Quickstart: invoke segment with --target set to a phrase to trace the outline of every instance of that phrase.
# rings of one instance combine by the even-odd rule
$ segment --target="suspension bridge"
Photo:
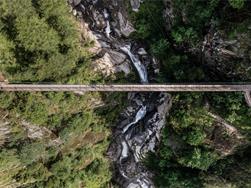
[[[0,83],[0,91],[16,92],[20,91],[33,92],[46,92],[50,91],[57,92],[93,92],[97,91],[102,92],[243,92],[247,103],[251,108],[251,98],[250,94],[251,88],[251,83],[220,83],[222,84],[217,83],[207,84],[203,83],[197,84],[104,84],[82,85],[60,84],[9,84],[4,82]]]

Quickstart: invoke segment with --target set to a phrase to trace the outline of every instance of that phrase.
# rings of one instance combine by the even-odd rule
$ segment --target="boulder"
[[[107,24],[105,18],[103,14],[96,10],[93,10],[92,13],[92,18],[93,18],[95,22],[94,23],[96,27],[96,29],[98,29],[100,31],[104,30],[107,26]]]
[[[144,1],[142,0],[130,0],[130,3],[133,11],[138,12],[140,7],[140,4]]]
[[[95,71],[100,71],[103,75],[107,76],[111,76],[113,74],[117,73],[122,72],[126,75],[128,75],[130,72],[130,64],[127,59],[125,55],[116,51],[112,50],[110,50],[104,54],[103,57],[100,58],[96,60],[93,64]]]
[[[70,4],[74,7],[78,6],[81,2],[81,0],[68,0],[69,4]]]
[[[138,50],[138,54],[142,56],[145,55],[147,55],[147,53],[144,48],[139,48]]]
[[[118,18],[120,27],[120,31],[125,37],[129,37],[130,34],[135,31],[135,29],[130,21],[125,18],[121,12],[118,12]]]

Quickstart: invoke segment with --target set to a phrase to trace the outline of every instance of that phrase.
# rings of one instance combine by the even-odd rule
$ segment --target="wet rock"
[[[135,110],[130,106],[131,107],[127,107],[127,111],[132,112]]]
[[[127,58],[126,55],[119,52],[113,50],[109,50],[108,52],[111,57],[111,59],[114,65],[118,65],[123,63]]]
[[[128,55],[130,59],[137,71],[139,75],[141,83],[148,83],[148,79],[146,67],[145,67],[136,55],[131,52],[131,45],[125,45],[120,47],[121,51],[122,51]]]
[[[121,187],[137,187],[141,188],[148,187],[154,187],[154,186],[151,180],[152,174],[146,170],[146,169],[140,161],[142,160],[149,151],[155,151],[156,146],[159,142],[160,137],[160,133],[162,129],[165,124],[166,115],[168,115],[168,112],[171,107],[171,96],[163,93],[161,94],[139,95],[132,96],[131,103],[132,103],[129,107],[131,111],[135,113],[135,118],[129,124],[125,124],[125,121],[121,122],[118,127],[123,127],[117,130],[116,135],[120,135],[115,138],[115,140],[109,150],[110,157],[119,156],[117,160],[114,160],[114,168],[120,170],[116,174],[114,180],[116,180]],[[135,105],[137,110],[135,112]],[[138,103],[134,102],[138,100]],[[122,143],[124,144],[117,144]]]
[[[122,114],[119,123],[114,130],[114,141],[112,141],[108,151],[110,157],[114,164],[114,180],[122,187],[155,187],[151,181],[152,175],[144,166],[141,161],[145,156],[147,152],[154,150],[159,141],[160,133],[165,121],[165,117],[170,105],[170,95],[154,93],[147,94],[137,93],[128,94],[129,106]],[[125,1],[117,0],[104,0],[95,1],[87,0],[82,2],[75,9],[83,14],[79,16],[82,20],[82,28],[85,38],[89,38],[94,44],[90,51],[95,53],[92,64],[95,70],[101,72],[105,76],[113,75],[119,72],[123,72],[126,76],[131,70],[130,63],[138,73],[142,83],[148,83],[148,76],[146,66],[150,66],[152,62],[152,58],[147,54],[142,45],[127,38],[134,30],[133,26],[128,18],[128,14],[125,5]],[[133,10],[137,11],[142,1],[131,0]]]

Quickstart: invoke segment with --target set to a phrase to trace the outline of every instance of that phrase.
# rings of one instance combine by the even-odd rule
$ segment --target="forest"
[[[67,92],[39,92],[35,93],[21,92],[14,93],[0,92],[0,187],[54,188],[69,187],[103,188],[111,187],[112,172],[109,160],[106,155],[107,149],[112,139],[111,133],[118,117],[127,104],[127,95],[119,93],[91,93],[79,94]],[[251,82],[251,63],[251,2],[246,0],[209,0],[205,1],[195,0],[171,0],[173,17],[170,21],[163,16],[166,6],[165,1],[144,0],[138,12],[130,11],[129,16],[135,26],[135,31],[129,37],[145,45],[148,53],[157,58],[160,64],[160,74],[153,80],[157,83],[204,82]],[[251,151],[250,147],[251,137],[251,109],[246,105],[243,93],[172,93],[173,106],[168,116],[162,134],[160,143],[155,153],[149,153],[143,162],[153,174],[156,187],[165,188],[198,188],[202,187],[211,188],[251,188]],[[94,55],[88,49],[93,46],[92,42],[81,34],[79,22],[72,14],[69,6],[65,1],[39,0],[0,0],[0,76],[12,83],[57,83],[78,84],[116,82],[125,82],[136,77],[117,75],[118,79],[103,77],[100,73],[93,71],[92,62]],[[220,55],[215,49],[224,49]]]
[[[88,94],[81,96],[71,93],[55,93],[51,92],[35,93],[28,93],[24,92],[12,93],[0,92],[0,114],[1,118],[0,129],[0,187],[97,187],[107,187],[111,177],[108,160],[104,155],[109,143],[110,130],[108,128],[112,118],[108,119],[103,115],[99,115],[103,112],[96,113],[95,109],[103,100],[104,96],[98,93]],[[16,83],[44,82],[67,83],[82,83],[99,82],[100,76],[90,71],[90,60],[92,55],[87,50],[91,43],[81,37],[77,20],[71,15],[69,7],[65,1],[40,0],[36,1],[28,0],[16,1],[0,0],[0,67],[1,73],[9,82]]]
[[[145,163],[154,173],[157,187],[175,187],[179,188],[214,187],[236,187],[247,188],[251,186],[250,140],[251,128],[251,110],[245,102],[244,97],[241,93],[194,93],[180,94],[174,96],[173,107],[167,119],[167,124],[163,131],[161,145],[156,153],[150,153]],[[238,0],[220,1],[222,0],[199,1],[195,0],[189,1],[178,0],[172,2],[174,17],[170,24],[170,20],[166,20],[162,17],[165,6],[161,1],[156,2],[148,0],[143,3],[139,12],[130,14],[138,30],[132,35],[147,45],[150,52],[161,61],[160,76],[155,80],[160,83],[173,82],[214,82],[251,81],[251,73],[248,68],[250,64],[250,51],[246,50],[247,46],[238,46],[239,50],[244,50],[240,53],[247,53],[247,59],[244,54],[242,58],[236,57],[218,59],[219,66],[215,60],[213,65],[207,64],[208,59],[201,54],[200,50],[207,31],[213,30],[223,34],[225,40],[251,40],[251,31],[249,27],[251,23],[250,14],[250,1]],[[228,133],[223,128],[219,128],[211,114],[216,114],[238,130],[240,134],[245,135],[246,140],[238,141],[237,137]],[[229,152],[226,156],[225,152]]]

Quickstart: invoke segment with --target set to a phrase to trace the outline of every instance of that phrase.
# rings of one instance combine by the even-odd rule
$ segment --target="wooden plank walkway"
[[[251,84],[144,84],[140,85],[138,84],[127,84],[97,85],[76,85],[54,84],[8,84],[2,83],[0,86],[0,91],[26,91],[30,92],[35,91],[56,91],[54,92],[63,91],[80,91],[84,92],[93,91],[121,92],[232,92],[239,91],[246,92],[251,91]]]

